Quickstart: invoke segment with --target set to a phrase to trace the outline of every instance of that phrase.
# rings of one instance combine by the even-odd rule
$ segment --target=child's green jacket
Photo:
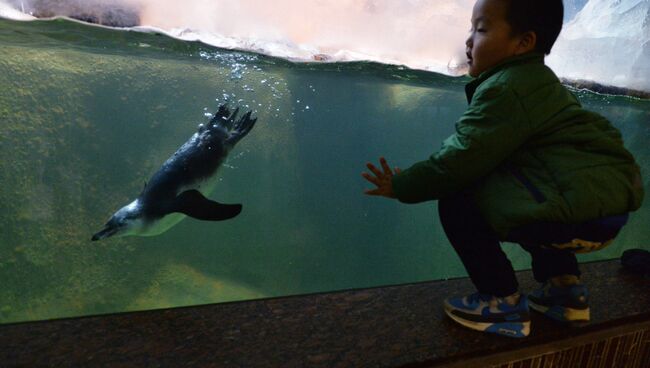
[[[644,196],[639,167],[633,157],[624,147],[620,132],[601,116],[583,109],[575,97],[562,85],[551,69],[544,65],[543,54],[533,53],[509,59],[470,82],[466,87],[469,107],[456,125],[456,133],[444,141],[441,149],[427,160],[417,163],[392,179],[394,193],[401,202],[412,203],[443,198],[468,188],[474,195],[477,204],[488,222],[501,238],[505,239],[510,229],[533,222],[554,222],[577,223],[610,215],[622,214],[639,208]]]

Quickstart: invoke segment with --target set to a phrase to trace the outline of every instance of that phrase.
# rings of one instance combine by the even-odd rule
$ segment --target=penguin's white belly
[[[142,236],[153,236],[158,235],[166,231],[177,224],[187,216],[185,214],[174,212],[175,213],[170,213],[157,221],[147,226],[142,227],[136,234]]]

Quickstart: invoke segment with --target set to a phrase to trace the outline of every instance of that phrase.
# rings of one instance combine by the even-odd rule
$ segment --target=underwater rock
[[[140,9],[136,6],[123,0],[117,0],[109,2],[97,0],[10,0],[13,6],[22,11],[38,18],[47,18],[57,16],[64,16],[86,22],[114,27],[131,27],[140,25]]]

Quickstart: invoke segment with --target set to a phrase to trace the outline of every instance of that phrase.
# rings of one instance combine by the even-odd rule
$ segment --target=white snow
[[[650,0],[590,0],[571,22],[566,24],[557,43],[547,61],[557,74],[567,78],[591,80],[604,84],[650,91]]]
[[[0,0],[0,17],[9,19],[20,20],[31,20],[36,19],[32,16],[24,13],[10,5]]]

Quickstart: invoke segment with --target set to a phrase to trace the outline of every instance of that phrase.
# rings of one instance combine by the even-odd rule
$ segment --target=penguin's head
[[[95,241],[115,236],[118,237],[128,235],[136,231],[142,227],[142,223],[141,216],[142,216],[141,207],[137,199],[136,200],[117,211],[113,215],[105,225],[103,229],[92,236],[91,240]]]

